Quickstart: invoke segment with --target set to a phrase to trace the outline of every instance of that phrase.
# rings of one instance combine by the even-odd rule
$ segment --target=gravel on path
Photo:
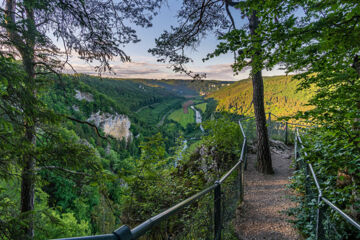
[[[246,240],[279,240],[283,239],[290,240],[301,239],[293,225],[288,222],[289,218],[284,211],[296,205],[287,197],[292,194],[286,187],[293,170],[290,169],[291,159],[289,158],[292,150],[287,150],[282,153],[272,153],[272,162],[275,173],[274,175],[263,175],[255,170],[256,154],[249,154],[248,159],[248,167],[244,177],[245,178],[244,203],[237,209],[236,224],[236,229],[239,239]]]

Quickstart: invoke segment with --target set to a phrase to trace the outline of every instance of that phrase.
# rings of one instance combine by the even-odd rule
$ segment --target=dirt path
[[[264,175],[259,173],[255,170],[256,154],[249,154],[248,159],[248,168],[245,172],[245,186],[244,203],[237,211],[237,217],[236,222],[239,239],[246,240],[281,240],[279,239],[293,240],[300,239],[299,235],[293,227],[291,223],[287,222],[289,218],[283,211],[291,207],[294,207],[294,203],[286,197],[291,194],[285,185],[289,183],[288,179],[292,171],[289,166],[291,161],[290,157],[292,153],[290,149],[280,154],[276,153],[272,153],[272,158],[275,175]]]

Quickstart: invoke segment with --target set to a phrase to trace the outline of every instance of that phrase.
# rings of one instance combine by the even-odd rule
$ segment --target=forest
[[[265,111],[270,112],[280,117],[292,116],[296,114],[297,112],[311,110],[313,107],[307,104],[314,94],[316,90],[312,88],[302,91],[297,91],[297,87],[300,82],[299,80],[292,79],[292,76],[277,76],[273,77],[264,77],[264,95]],[[218,103],[217,110],[221,111],[225,111],[241,115],[251,116],[254,115],[254,110],[252,104],[252,85],[250,80],[243,80],[237,82],[234,84],[226,87],[207,95],[207,97],[215,99]]]
[[[265,1],[201,0],[180,1],[173,26],[153,37],[154,43],[147,53],[178,74],[183,74],[184,79],[154,79],[144,75],[139,78],[105,78],[102,74],[114,71],[114,63],[125,64],[132,60],[125,50],[126,45],[141,44],[138,32],[140,28],[151,29],[162,9],[176,3],[159,0],[138,1],[92,0],[81,1],[63,0],[0,0],[0,239],[8,240],[17,239],[36,240],[110,234],[123,225],[133,228],[155,215],[204,190],[236,166],[242,166],[243,152],[249,152],[248,178],[240,180],[232,175],[227,180],[232,183],[217,193],[223,201],[237,181],[259,188],[245,193],[245,200],[234,196],[231,213],[215,214],[216,199],[209,195],[190,205],[144,234],[140,239],[214,239],[230,240],[241,239],[244,234],[257,239],[360,239],[360,95],[360,5],[358,1],[322,0],[269,0]],[[192,69],[197,50],[205,38],[210,38],[217,43],[201,60],[205,62],[231,55],[230,66],[234,75],[248,71],[249,78],[235,82],[207,80],[205,73]],[[260,213],[266,224],[252,232],[241,224],[244,213],[251,214],[277,202],[250,199],[267,190],[289,200],[278,218]],[[295,136],[295,127],[284,125],[285,121],[305,124],[298,132],[299,137],[285,145],[271,135],[271,127],[278,126]],[[92,74],[79,74],[69,60],[75,56],[86,65],[94,65]],[[280,68],[284,71],[284,76],[263,77],[263,72]],[[275,182],[285,167],[290,176],[285,175],[285,184]],[[341,215],[332,207],[325,209],[324,198],[345,213]],[[281,219],[279,229],[269,227],[274,220]],[[272,112],[278,119],[267,120],[267,112]],[[309,183],[309,179],[316,174],[318,182]],[[265,204],[259,210],[251,204]],[[280,234],[288,228],[292,235]],[[262,179],[257,186],[251,179]],[[248,226],[258,226],[249,220]],[[344,214],[353,222],[344,220]],[[267,234],[260,231],[268,227]],[[224,222],[215,222],[220,217]]]

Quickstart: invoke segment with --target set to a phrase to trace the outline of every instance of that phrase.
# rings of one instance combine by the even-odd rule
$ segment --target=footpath
[[[293,225],[288,222],[289,218],[284,211],[296,205],[288,197],[293,193],[285,187],[289,182],[289,178],[292,174],[293,169],[290,169],[292,153],[292,149],[286,149],[282,151],[272,151],[272,161],[275,175],[263,175],[255,170],[256,154],[248,154],[248,166],[244,176],[245,182],[245,191],[243,204],[237,209],[236,224],[236,229],[239,239],[246,240],[286,240],[294,240],[301,239]]]

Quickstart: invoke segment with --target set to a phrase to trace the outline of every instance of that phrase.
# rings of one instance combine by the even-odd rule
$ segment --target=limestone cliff
[[[99,112],[91,114],[90,118],[88,120],[89,122],[93,122],[96,126],[101,128],[107,136],[108,135],[109,135],[119,140],[125,139],[126,143],[127,142],[131,141],[132,135],[131,131],[130,130],[131,122],[127,115],[119,114],[116,113],[115,115],[108,113],[100,113],[100,110]]]
[[[75,98],[81,101],[82,100],[84,100],[88,102],[92,102],[94,101],[93,96],[92,94],[84,92],[78,91],[80,90],[75,90],[76,94],[75,93]]]

